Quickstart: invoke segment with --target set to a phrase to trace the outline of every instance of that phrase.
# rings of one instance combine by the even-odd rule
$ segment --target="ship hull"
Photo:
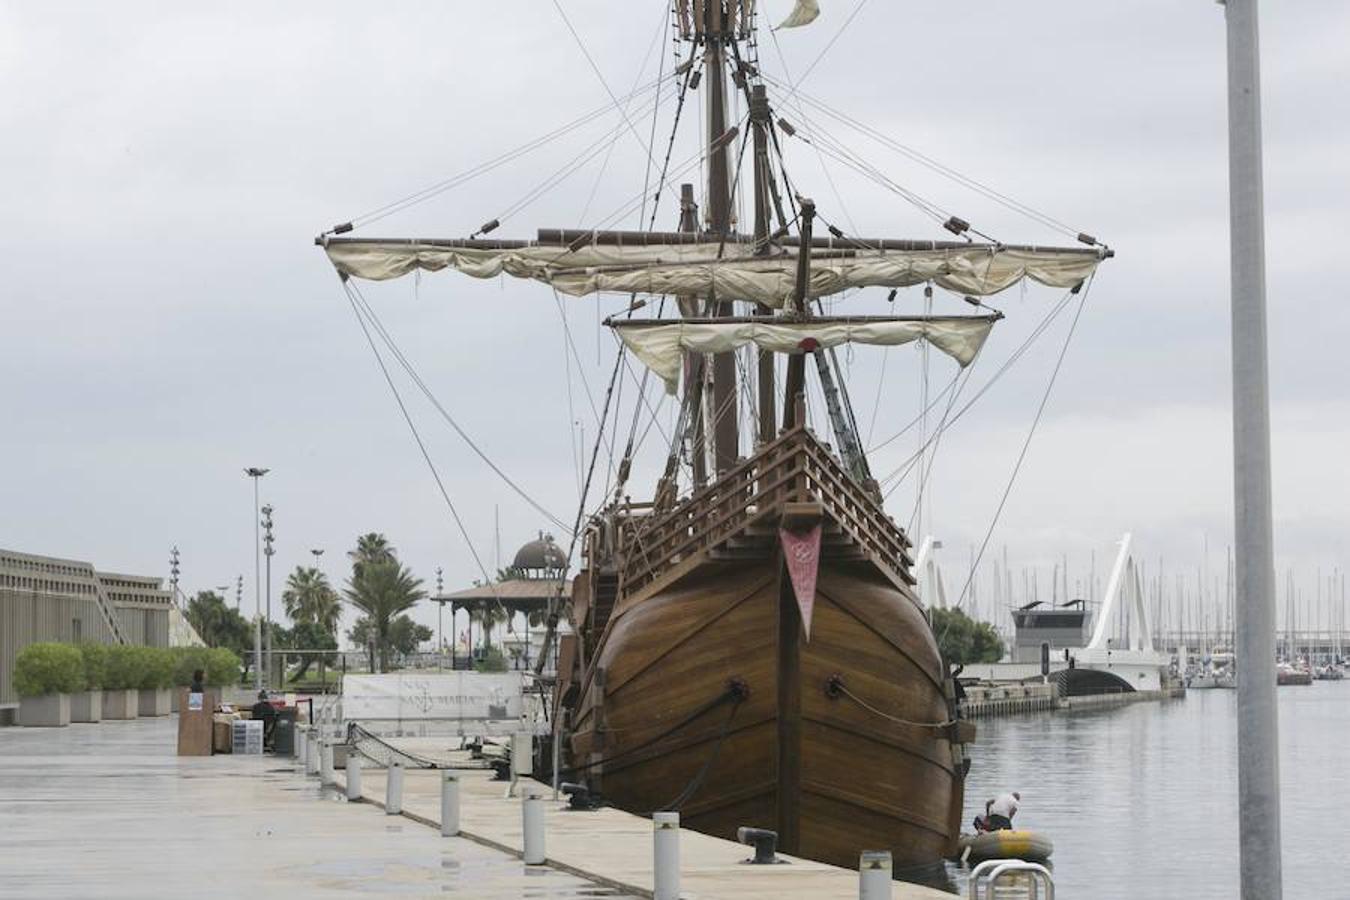
[[[964,761],[952,717],[951,689],[928,622],[907,588],[865,560],[820,559],[809,637],[776,540],[757,559],[701,560],[675,581],[617,603],[573,706],[568,779],[584,780],[615,805],[638,814],[677,808],[686,827],[732,839],[740,825],[777,830],[780,851],[842,866],[856,866],[861,850],[890,849],[897,868],[930,864],[951,853],[960,830]]]

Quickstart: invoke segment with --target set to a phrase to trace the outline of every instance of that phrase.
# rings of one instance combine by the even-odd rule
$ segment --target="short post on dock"
[[[459,780],[457,775],[447,772],[442,775],[441,806],[441,835],[446,837],[457,836],[460,830]]]
[[[357,753],[349,751],[345,768],[346,778],[346,796],[349,801],[359,801],[362,797],[361,777],[362,765],[361,757]]]
[[[398,815],[402,813],[402,808],[404,773],[403,767],[399,762],[393,761],[387,770],[386,787],[386,797],[385,810],[387,815]]]
[[[871,850],[860,853],[859,874],[859,900],[887,900],[891,895],[892,865],[892,854],[888,851]]]
[[[678,900],[680,891],[679,842],[680,817],[678,812],[653,812],[654,900]]]
[[[538,788],[529,787],[525,789],[522,805],[523,827],[523,861],[528,865],[543,865],[546,860],[545,837],[545,814],[543,797]]]

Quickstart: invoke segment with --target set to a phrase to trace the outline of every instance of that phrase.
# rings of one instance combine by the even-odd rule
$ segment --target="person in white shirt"
[[[985,818],[987,830],[993,831],[1013,829],[1012,820],[1019,808],[1020,793],[1013,792],[1004,794],[986,802],[986,814]]]

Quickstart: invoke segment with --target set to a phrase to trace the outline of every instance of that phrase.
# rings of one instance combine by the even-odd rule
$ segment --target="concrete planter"
[[[170,714],[172,702],[171,697],[172,692],[168,689],[141,689],[139,693],[138,714],[142,717],[149,717],[166,716]]]
[[[71,722],[70,694],[48,694],[33,697],[24,697],[20,699],[19,721],[22,726],[35,727],[67,727]]]
[[[137,718],[139,705],[139,692],[134,689],[126,690],[119,689],[102,691],[103,701],[103,720],[125,720]]]
[[[103,703],[101,690],[90,690],[70,695],[70,722],[96,723],[101,721],[102,717]]]

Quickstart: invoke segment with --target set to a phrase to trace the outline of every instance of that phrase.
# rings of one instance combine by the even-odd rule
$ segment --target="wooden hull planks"
[[[782,851],[838,865],[855,866],[861,849],[890,849],[898,866],[931,864],[954,850],[962,810],[963,758],[953,727],[922,727],[950,720],[949,687],[928,622],[912,598],[868,563],[821,560],[810,640],[806,640],[781,556],[772,544],[762,558],[720,562],[711,558],[671,584],[620,606],[595,650],[594,664],[573,706],[568,780],[586,780],[611,803],[638,814],[679,807],[685,825],[731,839],[740,825],[776,829]]]

